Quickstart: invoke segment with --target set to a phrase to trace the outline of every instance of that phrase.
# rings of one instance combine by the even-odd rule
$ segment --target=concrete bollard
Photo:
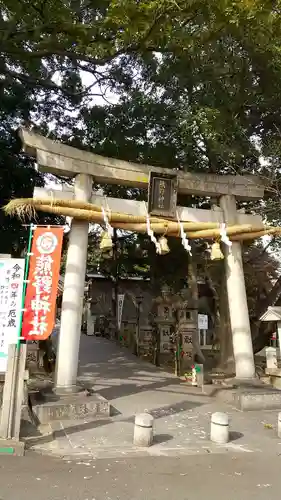
[[[134,437],[134,445],[141,447],[148,447],[152,445],[153,439],[153,416],[147,413],[142,413],[135,416]]]
[[[212,442],[219,444],[226,444],[229,440],[229,420],[228,415],[224,413],[217,412],[212,414],[211,419],[211,428],[210,437]]]
[[[278,437],[281,438],[281,411],[278,415],[278,420],[277,429]]]

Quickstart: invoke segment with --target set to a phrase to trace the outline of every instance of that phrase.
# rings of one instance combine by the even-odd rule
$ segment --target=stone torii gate
[[[73,190],[60,191],[57,197],[95,203],[115,211],[135,215],[144,215],[146,211],[144,203],[108,198],[104,199],[93,194],[92,187],[93,182],[144,188],[148,187],[150,172],[161,174],[171,174],[171,170],[147,166],[104,157],[70,147],[22,129],[20,133],[25,151],[37,159],[39,171],[75,178]],[[60,332],[55,385],[58,393],[76,392],[76,386],[81,325],[82,308],[86,267],[89,222],[75,219],[72,220],[67,256],[61,318],[61,328]],[[220,206],[213,210],[201,210],[178,207],[181,220],[207,222],[224,222],[228,225],[239,223],[263,227],[260,217],[239,213],[236,208],[236,198],[243,200],[261,199],[264,194],[264,189],[259,180],[252,176],[225,176],[176,172],[178,179],[178,191],[182,193],[220,198]],[[237,379],[245,380],[255,378],[255,368],[242,260],[241,243],[234,241],[230,250],[225,248],[225,263],[228,299]],[[42,197],[42,192],[36,189],[34,195]],[[57,196],[53,191],[49,196]],[[44,190],[44,197],[49,194]]]

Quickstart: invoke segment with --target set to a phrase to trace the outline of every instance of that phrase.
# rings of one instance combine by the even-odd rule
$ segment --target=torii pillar
[[[78,220],[74,218],[72,220],[67,255],[61,316],[61,324],[59,337],[57,358],[55,380],[55,391],[60,394],[77,391],[76,381],[77,377],[82,315],[87,257],[89,223],[86,221]],[[74,190],[74,195],[75,199],[80,201],[89,202],[92,194],[92,176],[84,174],[79,174],[75,177]]]
[[[236,378],[239,380],[249,380],[255,378],[255,367],[251,332],[244,275],[241,243],[233,241],[231,247],[225,247],[225,266],[228,301],[232,336],[233,348],[236,371]],[[225,223],[233,225],[237,222],[237,214],[235,197],[230,195],[225,195],[220,198],[220,205],[223,211]]]

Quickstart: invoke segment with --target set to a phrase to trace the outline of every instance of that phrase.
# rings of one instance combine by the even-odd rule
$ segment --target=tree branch
[[[61,87],[55,83],[50,80],[39,78],[34,78],[25,74],[16,72],[8,68],[2,66],[0,69],[0,74],[6,75],[8,77],[19,80],[23,83],[36,87],[40,88],[40,87],[48,89],[54,91],[59,91],[68,97],[79,97],[88,96],[89,90],[95,86],[96,82],[93,83],[88,87],[84,90],[80,92],[71,92],[68,90]],[[94,96],[98,97],[102,94],[98,93],[91,93],[92,98]]]
[[[271,239],[265,246],[258,256],[252,257],[251,259],[247,260],[245,260],[245,264],[249,264],[253,262],[254,262],[259,259],[265,254],[267,250],[272,244],[275,240],[275,239],[274,235]]]

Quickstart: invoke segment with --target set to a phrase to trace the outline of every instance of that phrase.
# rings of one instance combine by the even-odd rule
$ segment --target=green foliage
[[[141,235],[131,234],[124,234],[118,231],[117,234],[116,243],[114,243],[114,257],[109,259],[104,257],[100,250],[100,232],[92,231],[89,237],[88,260],[88,270],[91,272],[98,272],[113,279],[119,276],[125,277],[128,276],[139,276],[146,278],[150,276],[150,266],[149,257],[147,249],[147,240]]]
[[[6,204],[11,198],[25,196],[27,197],[32,196],[32,188],[35,183],[42,183],[42,179],[34,169],[30,161],[20,154],[20,146],[19,141],[14,137],[8,138],[4,136],[7,130],[3,131],[3,121],[2,123],[2,132],[0,128],[0,146],[1,150],[0,163],[0,198],[2,206]],[[19,220],[4,216],[4,212],[0,210],[0,253],[11,253],[19,255],[25,244],[27,234],[27,230]]]
[[[34,182],[42,182],[29,161],[13,149],[12,133],[18,124],[31,118],[40,121],[43,131],[50,133],[48,123],[54,123],[53,136],[79,147],[94,150],[98,153],[128,160],[195,171],[227,173],[241,173],[258,172],[271,182],[271,187],[265,207],[256,203],[248,206],[278,220],[278,212],[270,210],[279,194],[280,124],[281,91],[280,36],[281,32],[280,1],[256,0],[143,0],[53,1],[45,3],[40,0],[14,1],[0,1],[0,38],[1,46],[0,69],[1,108],[3,115],[3,141],[7,141],[3,147],[2,200],[32,192]],[[103,107],[93,104],[92,97],[97,94],[105,95],[105,85],[120,98],[117,104]],[[146,194],[135,189],[107,186],[105,191],[111,195],[144,199]],[[190,196],[178,200],[187,205],[202,205],[202,201]],[[131,256],[127,260],[128,267],[136,240],[132,237],[131,244],[122,252]],[[259,159],[261,152],[269,160],[262,168]],[[137,262],[135,269],[147,269],[147,263]],[[91,83],[82,82],[81,71],[90,78]],[[18,169],[23,177],[18,183],[16,174]],[[144,237],[140,244],[146,252]],[[10,164],[4,153],[6,146]]]
[[[17,81],[34,89],[43,88],[53,90],[61,88],[69,96],[77,96],[82,90],[79,84],[71,88],[66,83],[70,76],[70,72],[78,74],[79,68],[101,77],[100,68],[105,69],[105,79],[110,75],[111,69],[107,64],[115,61],[118,69],[120,57],[145,58],[156,52],[175,57],[190,56],[200,65],[205,60],[214,60],[213,70],[216,66],[215,56],[220,52],[220,61],[226,56],[236,55],[247,64],[248,60],[261,66],[268,58],[272,68],[278,71],[280,44],[280,1],[257,0],[191,0],[187,2],[183,0],[98,0],[94,1],[74,0],[68,2],[53,0],[47,3],[37,0],[27,0],[23,3],[19,0],[0,1],[1,25],[0,36],[2,60],[0,70],[7,81]],[[226,66],[224,70],[220,63],[218,77],[218,85],[222,70],[226,74],[231,68],[225,59]],[[63,80],[61,86],[51,78],[58,72]]]
[[[32,194],[34,184],[42,185],[43,180],[41,175],[35,171],[33,164],[26,156],[21,153],[21,144],[19,138],[16,133],[16,128],[21,119],[26,119],[32,110],[33,105],[30,92],[26,91],[24,92],[20,85],[16,84],[9,88],[6,87],[4,82],[1,78],[0,83],[1,98],[0,113],[1,122],[0,127],[0,203],[2,207],[12,198],[24,196],[28,197],[33,195]],[[4,216],[3,211],[0,211],[0,253],[10,253],[19,255],[25,244],[27,229],[23,227],[21,221]]]

